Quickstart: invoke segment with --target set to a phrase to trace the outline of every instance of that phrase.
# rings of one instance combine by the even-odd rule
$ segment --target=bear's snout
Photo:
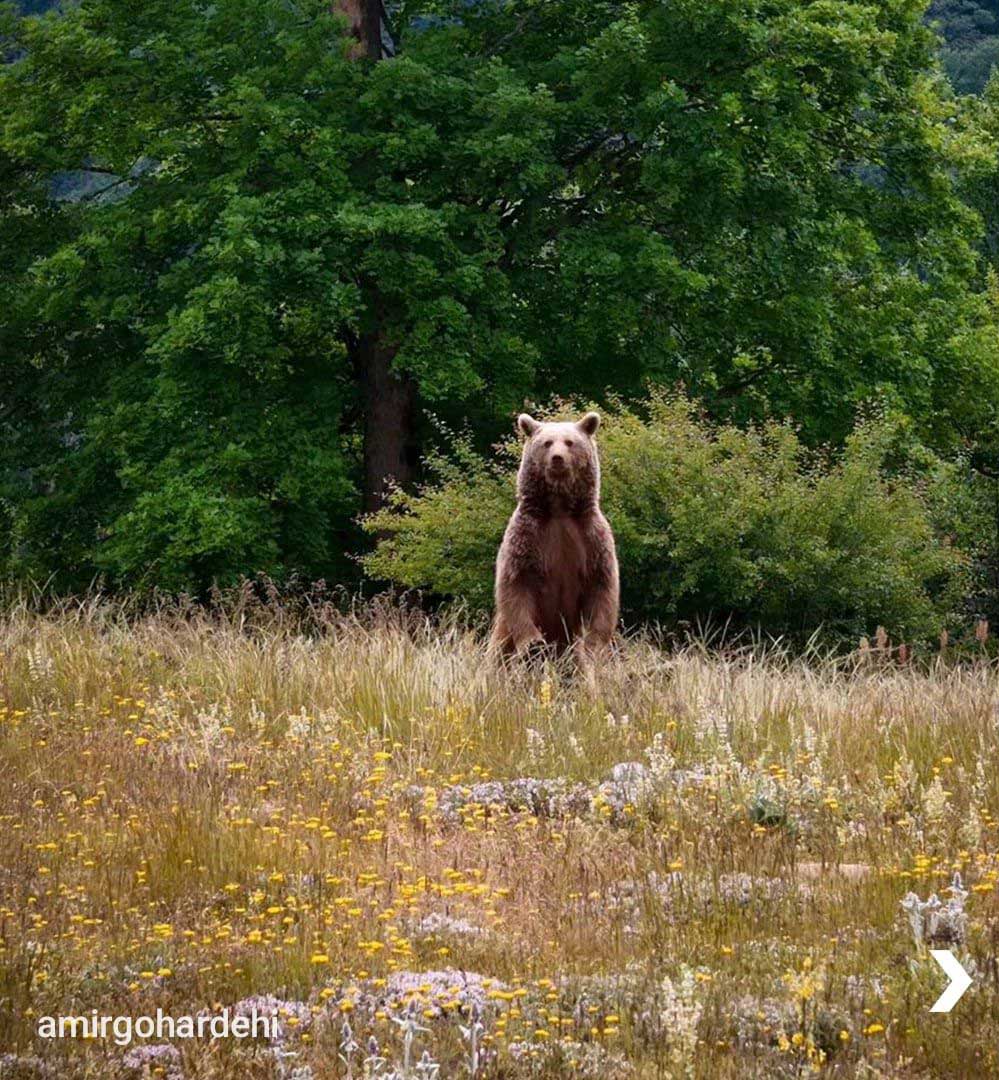
[[[547,473],[554,480],[564,481],[569,476],[572,471],[570,467],[571,459],[567,453],[560,451],[554,451],[549,453],[547,461]]]
[[[546,469],[550,475],[561,477],[568,473],[576,463],[574,445],[574,440],[568,437],[547,439],[544,444]]]

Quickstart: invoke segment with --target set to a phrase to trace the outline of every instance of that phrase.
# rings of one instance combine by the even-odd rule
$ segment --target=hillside
[[[927,17],[930,22],[936,24],[942,36],[941,57],[945,68],[955,88],[961,93],[980,93],[999,58],[999,0],[933,0],[928,7]],[[59,0],[15,0],[15,5],[26,14],[38,14],[56,6]]]
[[[981,92],[999,57],[999,0],[934,0],[928,8],[928,18],[937,25],[943,39],[941,58],[952,83],[959,92],[976,93]]]

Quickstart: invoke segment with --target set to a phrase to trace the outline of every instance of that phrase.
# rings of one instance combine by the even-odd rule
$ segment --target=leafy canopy
[[[342,21],[323,0],[80,2],[58,15],[7,22],[18,60],[0,69],[0,420],[6,428],[0,444],[0,563],[17,574],[49,575],[72,587],[101,571],[117,582],[197,589],[255,570],[345,578],[354,546],[364,402],[357,341],[374,335],[394,349],[396,369],[414,377],[422,406],[470,424],[478,446],[489,443],[525,395],[638,396],[647,383],[684,383],[713,415],[738,421],[794,416],[808,441],[845,439],[858,405],[876,394],[911,417],[920,436],[945,449],[966,444],[994,415],[999,386],[994,313],[978,256],[979,216],[960,199],[961,184],[993,165],[990,145],[935,71],[934,40],[913,0],[619,3],[566,0],[393,4],[399,56],[376,65],[350,58]]]

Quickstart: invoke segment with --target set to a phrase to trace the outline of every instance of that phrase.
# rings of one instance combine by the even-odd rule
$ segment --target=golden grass
[[[696,645],[672,654],[636,637],[600,673],[596,694],[554,665],[498,672],[485,663],[482,635],[456,620],[433,622],[384,607],[303,620],[242,605],[224,614],[162,611],[140,617],[95,599],[42,615],[17,606],[0,619],[0,1055],[11,1075],[139,1076],[114,1043],[38,1040],[37,1017],[77,1012],[190,1014],[264,994],[309,1006],[280,1047],[191,1040],[154,1075],[343,1077],[404,1068],[406,995],[392,992],[392,974],[450,969],[487,978],[478,1076],[974,1076],[996,1071],[999,793],[994,773],[999,725],[999,675],[993,664],[901,668],[874,658],[794,660],[774,650],[718,653]],[[958,870],[968,891],[966,933],[952,947],[977,972],[974,986],[949,1017],[927,1012],[946,980],[912,934],[899,902],[907,892],[941,893]],[[446,1078],[470,1074],[467,997],[419,993],[409,1072],[425,1049]],[[476,786],[528,777],[549,781],[527,810],[509,794],[525,787]],[[345,1017],[360,1049],[343,1054]],[[377,1067],[366,1046],[373,1035],[387,1064]]]

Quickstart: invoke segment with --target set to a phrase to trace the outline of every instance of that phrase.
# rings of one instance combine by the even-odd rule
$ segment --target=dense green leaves
[[[445,79],[434,92],[428,70],[405,59],[370,74],[344,58],[339,25],[322,5],[212,5],[150,4],[137,14],[112,3],[89,3],[59,19],[22,25],[26,58],[4,72],[4,147],[21,171],[9,214],[19,225],[27,195],[50,224],[16,245],[14,272],[4,276],[6,383],[2,397],[29,388],[36,415],[16,416],[36,445],[7,463],[12,565],[38,573],[67,568],[59,546],[41,551],[29,534],[70,532],[83,557],[80,571],[193,589],[251,568],[341,574],[355,500],[351,430],[358,396],[349,343],[375,322],[401,345],[397,362],[417,375],[427,400],[479,392],[520,375],[525,351],[504,315],[510,293],[496,267],[495,224],[444,184],[459,176],[460,124],[471,125],[473,139],[499,137],[507,123],[526,139],[500,80],[481,75],[479,88]],[[109,179],[106,194],[52,206],[43,195],[54,171],[95,163]],[[441,165],[442,146],[455,156],[421,199],[414,179]],[[88,510],[67,519],[65,484],[77,486],[70,506]],[[476,102],[476,120],[454,106],[456,97]],[[38,434],[49,431],[47,452],[38,447]],[[422,117],[440,117],[441,132]]]
[[[995,311],[980,255],[981,219],[964,198],[988,182],[995,154],[986,124],[950,93],[934,65],[935,39],[912,0],[621,3],[515,0],[506,3],[414,2],[392,5],[399,55],[376,65],[351,58],[341,21],[323,0],[80,2],[59,15],[10,23],[17,60],[0,70],[0,415],[5,434],[0,450],[0,564],[17,574],[56,575],[61,586],[78,586],[100,572],[117,582],[197,589],[256,570],[344,579],[357,549],[367,361],[373,346],[415,385],[418,405],[469,429],[478,449],[494,439],[526,396],[639,397],[649,384],[682,385],[714,416],[739,422],[794,418],[807,444],[844,441],[860,406],[876,397],[910,418],[918,437],[947,454],[972,445],[998,414],[999,374]],[[427,446],[430,426],[420,418],[417,441]]]

